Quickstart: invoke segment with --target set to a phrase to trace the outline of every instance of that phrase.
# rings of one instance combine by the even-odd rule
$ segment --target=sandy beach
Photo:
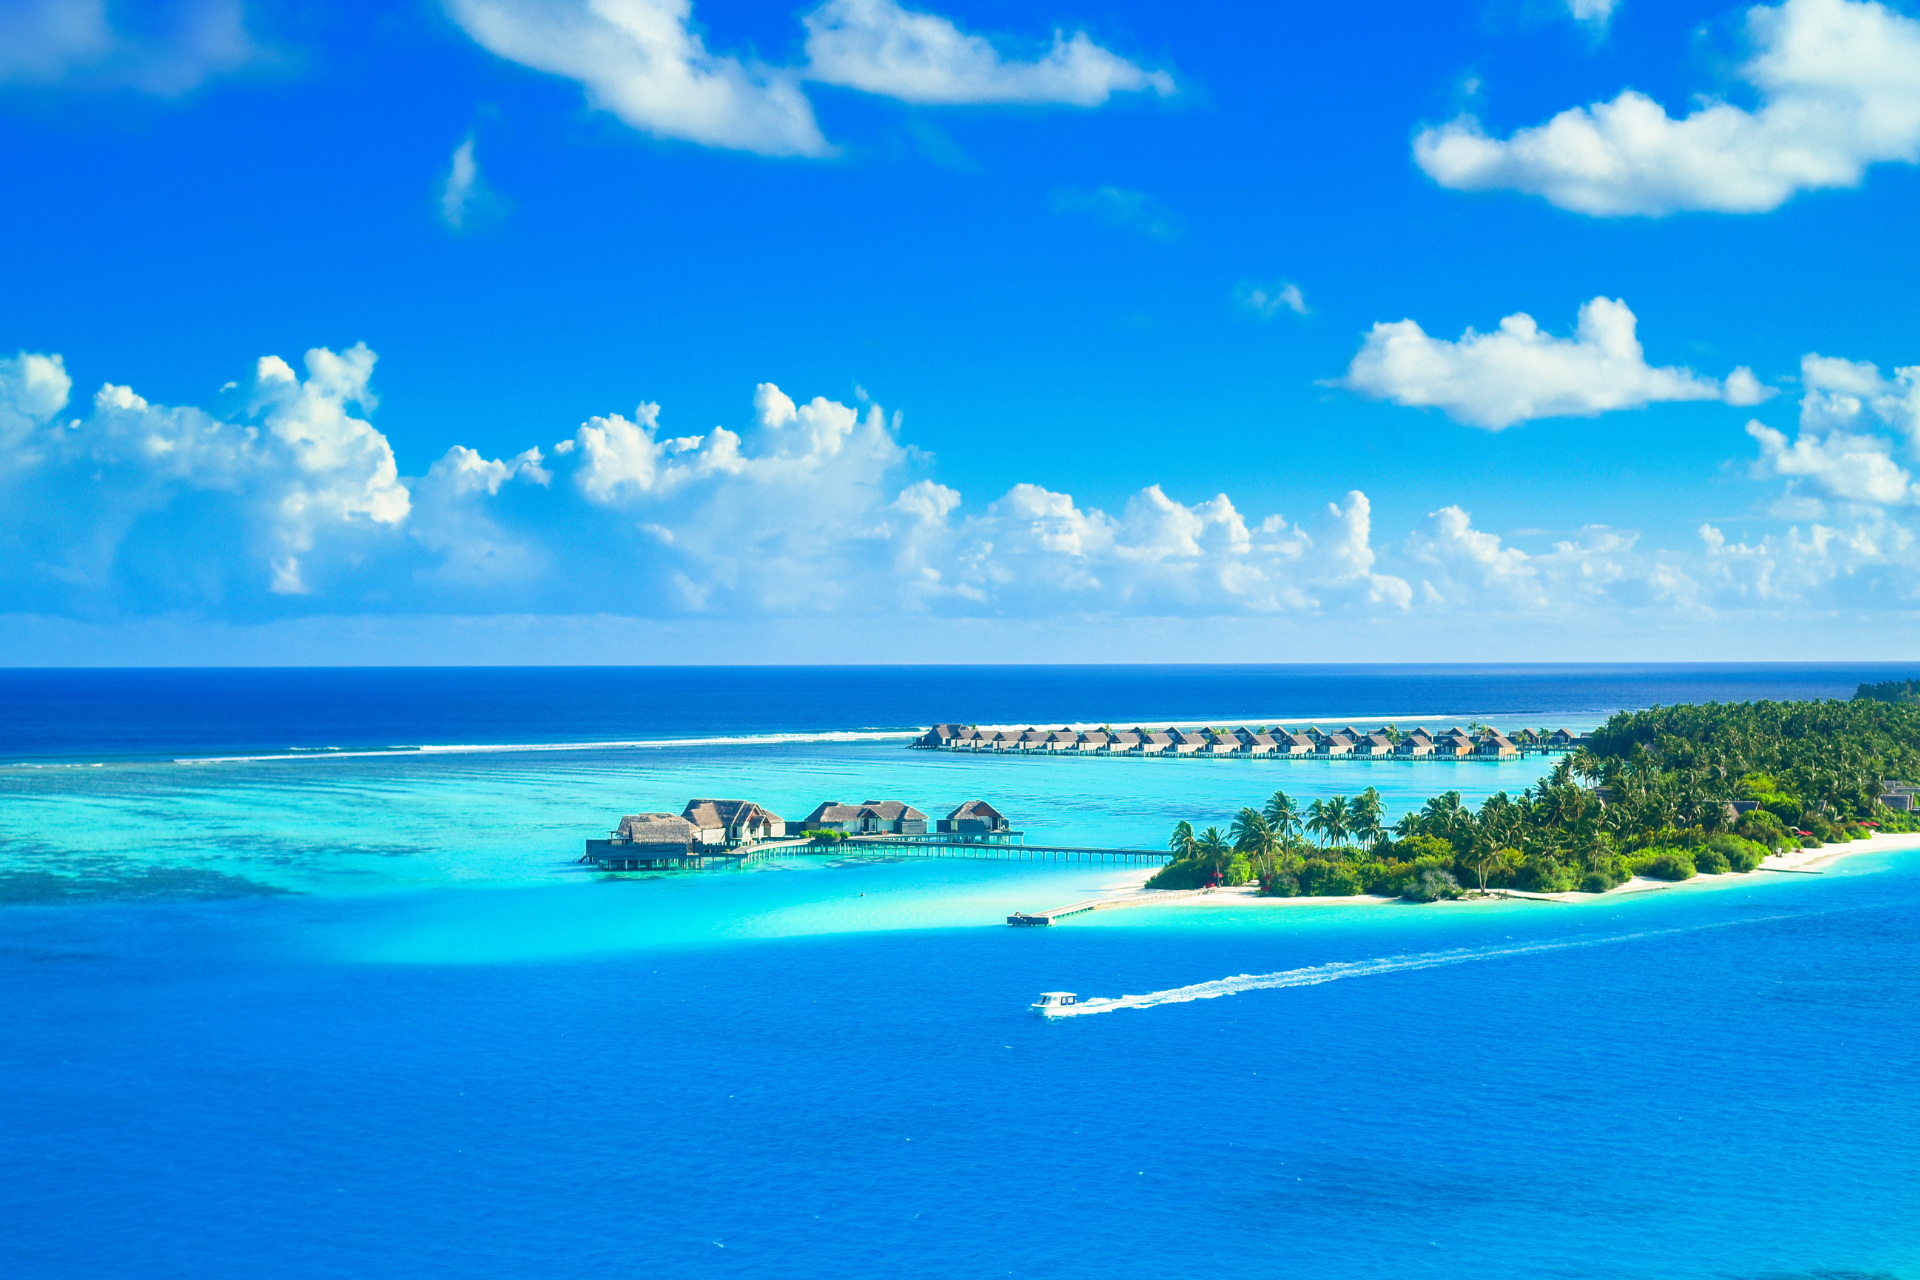
[[[1843,858],[1866,853],[1897,852],[1920,848],[1920,833],[1879,835],[1867,840],[1803,849],[1772,856],[1753,872],[1701,875],[1679,882],[1636,877],[1603,895],[1580,892],[1542,893],[1509,889],[1492,889],[1484,896],[1477,895],[1427,905],[1458,909],[1505,901],[1524,900],[1573,904],[1612,902],[1626,895],[1672,891],[1702,891],[1765,880],[1780,875],[1818,874]],[[1205,909],[1224,907],[1274,909],[1403,904],[1401,899],[1367,895],[1327,897],[1262,897],[1253,885],[1197,891],[1150,891],[1143,886],[1156,869],[1131,871],[1104,888],[1107,896],[1072,905],[1098,910],[1153,906]]]

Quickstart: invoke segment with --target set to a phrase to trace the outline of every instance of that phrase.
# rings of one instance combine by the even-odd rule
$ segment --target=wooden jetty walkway
[[[1149,850],[1083,846],[1050,846],[936,835],[920,836],[867,835],[849,837],[845,840],[818,850],[822,852],[883,849],[911,857],[983,858],[1039,861],[1071,861],[1161,864],[1172,861],[1172,854],[1165,850]]]
[[[1211,889],[1139,892],[1121,896],[1087,900],[1047,911],[1036,913],[1015,912],[1007,918],[1008,925],[1015,927],[1048,927],[1060,920],[1093,911],[1125,907],[1158,905],[1215,892]]]
[[[604,871],[703,869],[709,866],[735,868],[770,858],[794,856],[880,854],[918,858],[948,858],[1141,864],[1162,864],[1172,860],[1171,852],[1084,846],[1042,846],[978,837],[934,835],[910,836],[878,834],[850,836],[835,842],[779,838],[729,847],[697,846],[687,851],[637,850],[632,846],[610,841],[588,841],[586,853],[579,861]]]

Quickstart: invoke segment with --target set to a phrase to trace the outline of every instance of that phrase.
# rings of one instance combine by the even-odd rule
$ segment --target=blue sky
[[[1920,578],[1913,477],[1920,408],[1914,209],[1920,206],[1920,15],[1897,5],[1801,0],[1758,6],[1550,0],[1448,5],[1030,6],[843,0],[797,7],[634,0],[429,0],[371,5],[0,0],[0,131],[11,179],[0,217],[12,246],[0,335],[0,662],[1897,658],[1910,650]]]

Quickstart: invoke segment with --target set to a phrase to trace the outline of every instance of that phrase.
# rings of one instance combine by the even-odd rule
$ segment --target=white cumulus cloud
[[[908,10],[891,0],[831,0],[806,16],[807,78],[921,104],[1052,103],[1098,106],[1116,92],[1152,91],[1164,97],[1175,92],[1174,80],[1164,71],[1148,71],[1094,43],[1084,31],[1054,32],[1050,49],[1034,59],[1010,58],[985,37],[963,33],[948,17]]]
[[[793,71],[754,65],[709,50],[691,26],[692,0],[446,0],[449,13],[474,40],[500,57],[581,83],[591,103],[635,128],[660,137],[772,155],[821,155],[830,151]]]
[[[479,174],[475,151],[475,138],[470,135],[456,147],[452,155],[449,170],[440,200],[442,217],[455,230],[461,229],[466,219],[469,202],[473,197]]]
[[[1581,307],[1574,337],[1562,339],[1542,331],[1531,317],[1521,312],[1503,318],[1495,332],[1466,331],[1457,342],[1431,337],[1413,320],[1376,323],[1339,384],[1368,396],[1410,406],[1438,407],[1459,422],[1495,430],[1547,416],[1586,416],[1658,402],[1714,400],[1752,406],[1771,395],[1743,366],[1721,381],[1682,368],[1649,366],[1636,333],[1637,319],[1622,300],[1595,297]]]
[[[1787,0],[1776,7],[1756,6],[1747,13],[1747,31],[1756,52],[1740,71],[1761,102],[1755,111],[1712,98],[1678,120],[1645,94],[1628,89],[1610,101],[1565,110],[1543,125],[1521,129],[1505,140],[1490,136],[1472,115],[1419,132],[1413,145],[1420,167],[1444,186],[1468,190],[1511,189],[1538,195],[1563,208],[1598,216],[1661,215],[1684,210],[1756,212],[1774,209],[1801,190],[1857,186],[1869,164],[1920,160],[1920,23],[1880,4],[1858,0]]]
[[[1575,20],[1597,28],[1605,28],[1609,21],[1617,0],[1567,0],[1568,11]]]
[[[1783,477],[1804,481],[1833,499],[1855,504],[1902,505],[1917,496],[1909,472],[1894,461],[1895,441],[1875,432],[1888,429],[1901,435],[1910,449],[1920,449],[1920,367],[1899,367],[1891,379],[1883,377],[1875,364],[1809,353],[1802,359],[1802,387],[1798,436],[1790,443],[1784,433],[1754,420],[1745,428],[1761,447],[1752,471],[1757,478]],[[1819,501],[1790,487],[1775,506],[1784,514],[1816,512]]]
[[[138,21],[116,27],[103,0],[8,0],[0,5],[0,83],[68,84],[105,88],[126,86],[165,96],[188,92],[213,75],[234,69],[253,59],[259,52],[245,30],[240,0],[155,0],[143,6],[130,6],[119,16]]]
[[[1310,310],[1298,285],[1290,282],[1267,285],[1243,281],[1235,287],[1234,298],[1238,305],[1264,319],[1269,319],[1284,309],[1298,315],[1306,315]]]

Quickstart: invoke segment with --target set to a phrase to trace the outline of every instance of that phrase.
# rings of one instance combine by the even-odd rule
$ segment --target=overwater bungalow
[[[1283,731],[1275,735],[1275,754],[1290,757],[1300,757],[1314,754],[1316,747],[1314,740],[1303,733],[1288,733]]]
[[[1103,749],[1110,754],[1132,753],[1138,751],[1141,741],[1141,734],[1137,731],[1117,731],[1107,736],[1109,740]]]
[[[984,800],[974,800],[958,806],[936,824],[937,833],[945,834],[966,835],[1003,833],[1011,829],[1007,819]]]
[[[1203,735],[1203,744],[1201,752],[1210,756],[1229,756],[1239,753],[1241,745],[1240,737],[1231,732],[1208,730]]]
[[[744,800],[696,799],[688,802],[681,816],[698,830],[698,842],[707,845],[729,845],[785,836],[785,820],[753,802]]]
[[[1065,728],[1047,734],[1041,745],[1048,751],[1077,750],[1079,746],[1080,736],[1077,732]]]
[[[1475,741],[1463,731],[1456,727],[1443,732],[1435,738],[1433,755],[1440,758],[1456,759],[1469,757],[1472,753]]]
[[[1554,749],[1570,749],[1579,745],[1581,737],[1564,728],[1556,730],[1547,737],[1545,745]]]
[[[1423,729],[1416,729],[1402,736],[1395,748],[1395,754],[1401,757],[1414,758],[1431,756],[1435,749],[1434,738]]]
[[[1520,751],[1511,740],[1496,731],[1488,730],[1473,746],[1472,755],[1478,758],[1500,759],[1517,757]]]
[[[1112,739],[1111,735],[1104,731],[1095,730],[1084,732],[1079,735],[1078,750],[1085,752],[1103,752],[1107,750]]]
[[[1156,731],[1143,731],[1140,735],[1140,743],[1138,749],[1139,754],[1150,755],[1173,754],[1174,739],[1170,733]]]
[[[1358,739],[1353,746],[1352,754],[1372,758],[1386,758],[1394,755],[1395,743],[1385,732],[1375,732]]]
[[[1353,754],[1354,740],[1342,731],[1323,736],[1316,746],[1315,754],[1322,756],[1344,756]]]
[[[1243,755],[1265,755],[1275,753],[1276,743],[1273,736],[1264,732],[1249,733],[1242,739],[1240,750]]]
[[[1164,754],[1181,755],[1196,754],[1207,743],[1201,734],[1172,727],[1168,732],[1169,744],[1164,750]]]
[[[1047,732],[1031,728],[1017,735],[1013,748],[1023,751],[1044,750],[1049,735]]]
[[[860,832],[866,834],[926,835],[928,830],[928,816],[911,805],[895,800],[865,800],[860,805]]]

